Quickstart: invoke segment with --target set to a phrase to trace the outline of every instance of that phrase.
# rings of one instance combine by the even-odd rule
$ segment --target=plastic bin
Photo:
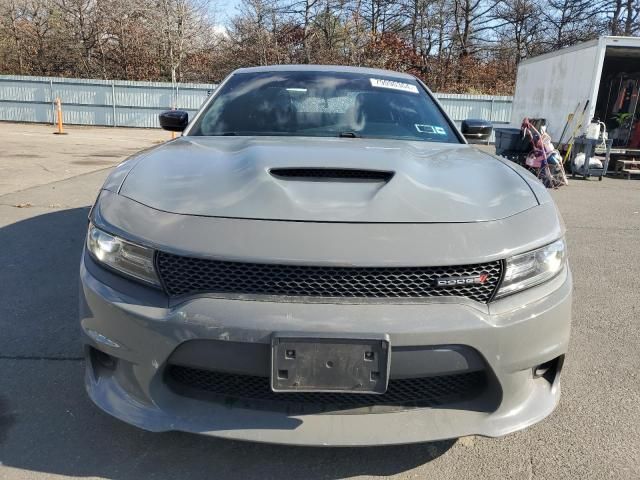
[[[517,128],[495,128],[495,141],[496,153],[500,155],[506,152],[515,153],[528,153],[531,149],[531,145],[529,139],[525,137],[524,138],[521,130]]]

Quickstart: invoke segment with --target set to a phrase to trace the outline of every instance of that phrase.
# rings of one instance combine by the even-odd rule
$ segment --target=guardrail
[[[174,107],[186,110],[191,114],[195,113],[217,85],[211,84],[147,82],[4,75],[0,75],[0,120],[22,122],[55,123],[55,98],[60,97],[63,103],[65,124],[105,126],[158,128],[158,113]],[[508,124],[511,116],[512,97],[501,96],[446,94],[434,94],[452,118],[458,123],[467,118],[481,118],[498,124]]]

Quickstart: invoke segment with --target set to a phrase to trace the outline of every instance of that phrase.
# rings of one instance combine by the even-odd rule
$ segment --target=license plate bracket
[[[271,387],[274,392],[331,392],[354,393],[385,393],[388,383],[391,349],[388,335],[354,336],[329,336],[322,334],[277,333],[272,336]]]

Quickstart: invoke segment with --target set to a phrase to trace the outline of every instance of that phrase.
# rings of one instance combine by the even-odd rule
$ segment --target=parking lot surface
[[[66,127],[64,136],[54,135],[55,129],[52,125],[30,124],[17,124],[0,122],[0,138],[2,142],[0,150],[0,196],[35,186],[47,184],[102,169],[108,168],[118,163],[125,157],[141,149],[166,140],[171,137],[169,133],[151,129],[131,129],[84,127],[76,126]]]
[[[102,413],[90,403],[83,389],[83,368],[77,320],[77,272],[89,208],[110,166],[134,151],[170,137],[163,131],[75,128],[66,137],[50,135],[50,126],[0,124],[0,480],[86,477],[116,479],[258,479],[423,478],[446,479],[634,479],[640,475],[640,182],[606,178],[602,182],[577,180],[553,193],[565,220],[575,283],[573,329],[570,349],[563,375],[561,404],[551,417],[528,429],[499,439],[469,437],[454,441],[396,447],[349,449],[298,448],[233,442],[180,433],[153,434],[136,429]]]

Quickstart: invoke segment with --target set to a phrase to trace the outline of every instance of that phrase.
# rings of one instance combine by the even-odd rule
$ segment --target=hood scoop
[[[389,182],[396,172],[390,171],[344,168],[322,168],[307,167],[303,168],[273,168],[268,171],[274,177],[285,180],[312,181],[341,182]]]

